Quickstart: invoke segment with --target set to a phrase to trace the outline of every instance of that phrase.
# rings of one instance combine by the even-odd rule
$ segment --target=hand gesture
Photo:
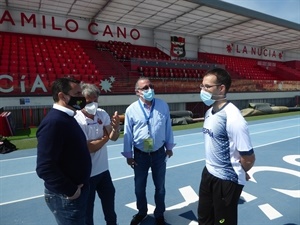
[[[119,129],[120,118],[118,114],[118,111],[115,111],[113,116],[112,117],[111,121],[111,125],[113,128],[113,129],[118,131]]]

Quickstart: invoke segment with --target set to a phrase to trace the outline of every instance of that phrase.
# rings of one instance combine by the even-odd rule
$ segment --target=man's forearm
[[[240,162],[243,168],[246,172],[250,170],[253,166],[255,161],[255,156],[254,154],[250,156],[246,156],[242,157],[241,158]]]
[[[89,141],[88,142],[88,148],[90,153],[93,153],[101,149],[106,143],[106,142],[110,139],[106,136],[103,137],[95,140]]]

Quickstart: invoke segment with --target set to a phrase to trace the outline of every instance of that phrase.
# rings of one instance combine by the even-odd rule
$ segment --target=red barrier
[[[0,115],[0,135],[5,136],[3,137],[12,136],[14,135],[14,130],[12,125],[11,112],[2,112]]]
[[[25,129],[27,127],[26,118],[26,109],[22,109],[22,116],[23,128]]]

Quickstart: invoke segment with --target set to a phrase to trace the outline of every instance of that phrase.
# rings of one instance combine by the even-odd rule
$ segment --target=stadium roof
[[[300,53],[300,24],[291,22],[231,4],[217,0],[16,0],[12,1],[6,0],[0,3],[0,8],[12,9],[56,15],[67,17],[75,17],[85,18],[90,21],[114,23],[165,31],[174,34],[190,35],[202,38],[225,40],[231,43],[239,43],[285,51],[291,51]]]

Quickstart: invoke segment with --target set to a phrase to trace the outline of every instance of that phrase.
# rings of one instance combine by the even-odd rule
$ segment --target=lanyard
[[[149,125],[149,121],[153,113],[153,111],[155,104],[155,99],[153,99],[152,105],[151,107],[149,116],[148,117],[143,106],[142,105],[140,100],[138,101],[141,109],[142,109],[144,116],[146,120],[148,127]]]

